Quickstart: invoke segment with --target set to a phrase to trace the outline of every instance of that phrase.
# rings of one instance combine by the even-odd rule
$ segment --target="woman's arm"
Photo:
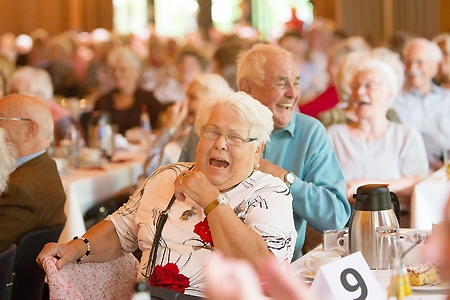
[[[89,241],[90,247],[90,254],[83,259],[82,262],[105,262],[113,260],[123,255],[120,244],[119,238],[112,223],[112,222],[105,220],[95,225],[82,236]],[[85,255],[87,250],[87,245],[82,239],[76,239],[65,244],[55,243],[47,243],[36,259],[37,263],[42,266],[43,260],[47,257],[54,256],[59,258],[56,264],[57,268],[60,269],[64,267],[67,263],[75,261]]]

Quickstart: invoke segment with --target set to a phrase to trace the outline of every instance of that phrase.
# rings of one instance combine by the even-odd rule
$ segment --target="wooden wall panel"
[[[72,29],[90,31],[96,28],[101,27],[108,29],[112,29],[113,25],[113,7],[112,0],[0,0],[0,34],[4,32],[10,31],[17,35],[23,33],[28,34],[36,28],[42,28],[48,31],[52,35],[67,30]]]

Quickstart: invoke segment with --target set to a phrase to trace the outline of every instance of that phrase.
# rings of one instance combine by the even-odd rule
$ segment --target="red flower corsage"
[[[173,263],[167,263],[165,266],[157,265],[154,270],[149,279],[149,285],[164,288],[173,290],[179,292],[184,293],[185,289],[189,286],[190,282],[189,278],[184,275],[179,273],[179,269],[177,265]]]

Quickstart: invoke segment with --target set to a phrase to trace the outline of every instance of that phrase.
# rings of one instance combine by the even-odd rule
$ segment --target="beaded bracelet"
[[[83,237],[80,237],[76,236],[72,239],[75,240],[79,239],[82,240],[87,246],[87,250],[85,254],[81,257],[77,259],[76,260],[77,263],[81,262],[82,260],[88,256],[89,256],[90,252],[90,245],[89,240]]]

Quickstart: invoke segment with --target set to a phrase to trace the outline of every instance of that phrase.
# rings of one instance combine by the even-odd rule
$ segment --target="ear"
[[[255,164],[258,165],[259,165],[259,158],[260,158],[263,151],[265,147],[265,143],[261,143],[263,144],[260,147],[259,144],[256,148],[255,153]]]
[[[251,85],[249,81],[247,79],[243,78],[241,79],[240,79],[238,83],[238,87],[239,91],[242,91],[249,95],[251,95]]]
[[[30,141],[38,135],[39,127],[39,126],[36,121],[32,120],[27,123],[29,123],[27,127],[27,137]]]

